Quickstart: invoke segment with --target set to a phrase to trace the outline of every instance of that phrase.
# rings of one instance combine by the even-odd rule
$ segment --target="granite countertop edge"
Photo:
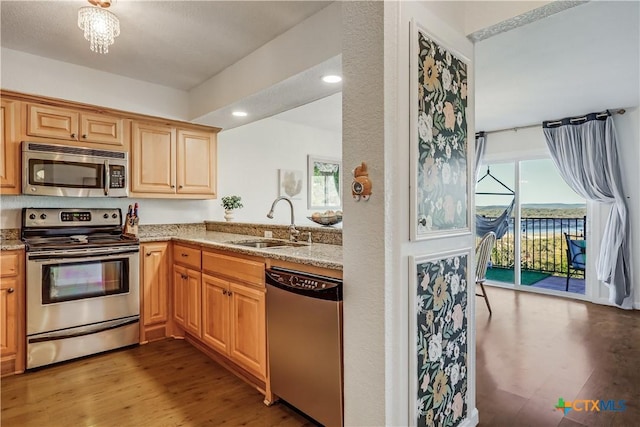
[[[140,242],[144,243],[164,241],[173,241],[196,245],[206,248],[218,249],[236,253],[255,256],[313,266],[342,271],[342,246],[316,243],[309,246],[259,249],[234,245],[227,243],[232,241],[261,239],[260,237],[228,233],[207,231],[198,233],[177,236],[165,234],[156,235],[152,234],[140,236]]]
[[[17,240],[10,239],[12,240],[5,240],[3,239],[0,243],[0,250],[4,251],[13,250],[20,250],[25,248],[25,244],[20,240],[16,239]]]

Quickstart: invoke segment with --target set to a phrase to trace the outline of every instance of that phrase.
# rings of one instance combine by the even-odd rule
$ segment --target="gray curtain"
[[[630,281],[629,266],[630,256],[628,240],[629,227],[625,197],[623,191],[617,152],[616,135],[613,120],[608,112],[589,114],[583,118],[565,119],[560,121],[543,123],[544,132],[551,156],[560,174],[570,187],[584,198],[611,205],[607,223],[603,234],[601,250],[596,264],[597,278],[609,286],[610,300],[621,307],[624,299],[630,295]]]

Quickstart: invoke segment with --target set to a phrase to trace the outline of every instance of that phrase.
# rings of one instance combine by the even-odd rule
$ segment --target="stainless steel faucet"
[[[288,203],[290,207],[291,217],[291,224],[289,227],[289,235],[290,241],[296,241],[300,233],[295,227],[294,212],[294,208],[292,203],[290,199],[286,197],[282,196],[277,198],[276,198],[272,204],[271,208],[267,215],[268,218],[273,219],[274,215],[274,209],[276,205],[279,201],[284,200]]]

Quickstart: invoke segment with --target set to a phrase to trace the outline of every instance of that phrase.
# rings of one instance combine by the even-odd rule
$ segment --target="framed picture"
[[[415,311],[411,317],[410,325],[413,347],[410,351],[410,402],[416,407],[410,408],[415,417],[412,421],[417,425],[457,426],[468,417],[469,407],[469,396],[468,391],[470,372],[469,362],[474,358],[468,353],[473,350],[469,328],[469,306],[475,293],[474,288],[470,282],[470,247],[463,250],[424,257],[410,257],[410,273],[412,280],[410,298]]]
[[[303,172],[298,170],[279,169],[279,196],[284,196],[294,200],[298,200],[301,198],[301,194],[303,187]]]
[[[308,209],[335,209],[342,207],[342,168],[340,160],[308,155]]]
[[[468,59],[446,47],[412,20],[411,26],[412,42],[410,64],[411,79],[410,138],[410,169],[412,185],[410,208],[411,240],[418,240],[471,233],[471,217],[470,198],[471,178],[469,157],[469,132],[467,120],[467,69]]]

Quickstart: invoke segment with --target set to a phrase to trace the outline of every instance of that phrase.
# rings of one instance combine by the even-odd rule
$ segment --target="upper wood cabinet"
[[[24,353],[24,320],[25,316],[24,305],[24,253],[21,249],[17,251],[1,251],[0,256],[0,362],[2,376],[24,371],[25,358]]]
[[[57,107],[34,104],[27,104],[27,121],[26,134],[30,136],[74,141],[111,146],[115,148],[125,147],[124,132],[124,119],[107,115],[87,113],[75,110]]]
[[[21,190],[20,185],[21,180],[20,173],[20,141],[19,137],[20,111],[20,102],[6,99],[1,99],[0,122],[0,194],[20,194]]]
[[[132,176],[131,191],[136,196],[156,197],[160,194],[174,195],[186,198],[214,198],[216,193],[216,133],[181,129],[174,127],[150,123],[132,122],[131,161]]]

